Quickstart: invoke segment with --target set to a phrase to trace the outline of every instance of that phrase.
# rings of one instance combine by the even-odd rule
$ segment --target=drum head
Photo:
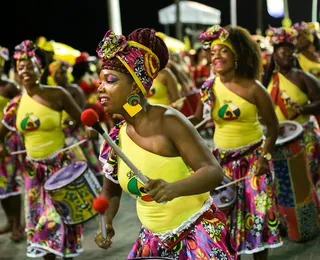
[[[75,180],[85,172],[88,167],[86,162],[84,161],[77,161],[79,162],[74,162],[62,168],[49,177],[44,186],[45,190],[49,191],[59,189],[67,185]]]
[[[302,125],[294,121],[283,121],[279,122],[279,134],[276,143],[276,145],[283,145],[290,141],[295,139],[303,133],[303,129]]]

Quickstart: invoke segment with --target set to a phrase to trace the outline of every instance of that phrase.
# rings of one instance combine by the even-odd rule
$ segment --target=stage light
[[[284,4],[283,0],[267,0],[267,8],[269,15],[275,18],[279,18],[284,17]]]

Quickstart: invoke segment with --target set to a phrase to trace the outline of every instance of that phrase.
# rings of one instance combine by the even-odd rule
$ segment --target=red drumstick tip
[[[94,125],[99,119],[98,114],[92,109],[87,109],[83,111],[81,115],[81,120],[83,124],[90,127]]]
[[[96,198],[95,198],[93,202],[93,208],[100,214],[104,214],[108,207],[108,201],[104,196],[100,196]]]

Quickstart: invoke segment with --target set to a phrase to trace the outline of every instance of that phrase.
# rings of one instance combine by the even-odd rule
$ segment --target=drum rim
[[[304,130],[301,124],[294,121],[286,120],[279,122],[279,128],[282,125],[287,124],[291,124],[296,126],[297,127],[297,131],[292,135],[278,141],[278,139],[275,144],[278,146],[284,145],[285,144],[289,141],[291,141],[295,139],[300,136],[303,132]]]
[[[66,166],[60,169],[56,172],[51,175],[47,180],[44,185],[44,189],[47,191],[54,191],[62,188],[77,180],[79,178],[86,172],[88,171],[89,167],[87,162],[83,160],[79,160],[81,161],[73,162],[72,162]],[[48,187],[49,184],[48,183],[49,180],[63,169],[73,164],[77,163],[80,162],[84,162],[86,166],[85,168],[80,175],[75,178],[70,178],[70,182],[69,182],[66,184],[61,185],[54,187]]]

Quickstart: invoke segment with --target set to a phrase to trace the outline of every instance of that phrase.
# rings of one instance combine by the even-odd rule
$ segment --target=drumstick
[[[171,104],[172,107],[176,106],[185,101],[186,97],[183,97],[177,100]]]
[[[208,121],[210,118],[206,118],[203,120],[194,127],[197,129]]]
[[[78,142],[67,147],[57,151],[57,153],[60,153],[73,148],[74,147],[78,146],[87,141],[87,139],[83,139],[85,140],[82,140]]]
[[[47,146],[53,143],[54,141],[52,140],[48,142],[32,148],[28,149],[28,151],[34,150],[36,150],[43,147]],[[10,152],[10,155],[15,155],[25,153],[27,152],[27,150],[18,150],[20,151],[16,151]]]
[[[137,180],[144,185],[145,184],[150,180],[137,168],[123,152],[115,143],[110,137],[109,135],[105,133],[99,122],[99,118],[97,114],[94,110],[90,109],[86,109],[81,115],[81,119],[84,125],[91,127],[101,134],[104,139],[112,148],[117,154],[128,166],[135,174],[137,176]]]
[[[249,176],[245,176],[231,182],[224,185],[218,186],[220,187],[215,188],[215,190],[219,190],[223,188],[227,187],[238,182],[240,182],[240,181],[245,179],[251,177],[250,174]]]

